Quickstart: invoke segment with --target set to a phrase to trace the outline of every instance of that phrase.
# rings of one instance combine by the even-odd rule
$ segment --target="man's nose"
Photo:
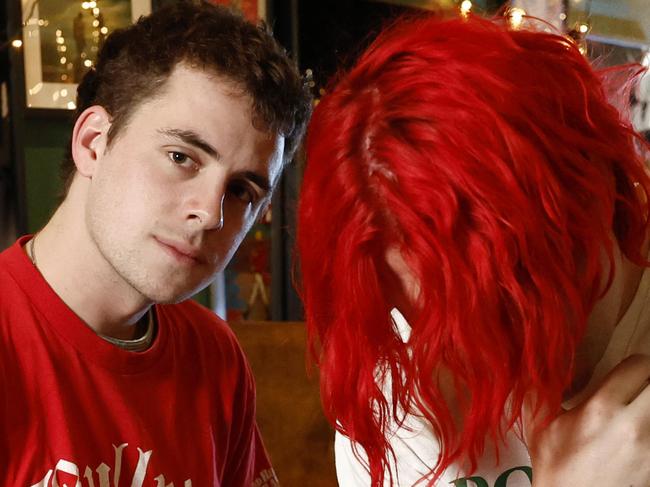
[[[222,229],[224,224],[223,205],[225,196],[224,192],[221,192],[214,197],[206,197],[196,200],[189,208],[187,214],[187,221],[194,227],[203,230],[218,230]]]

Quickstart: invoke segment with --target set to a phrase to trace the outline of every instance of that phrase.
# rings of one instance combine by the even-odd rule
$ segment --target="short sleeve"
[[[418,416],[408,415],[403,426],[392,425],[389,441],[394,451],[397,461],[390,460],[390,466],[395,486],[411,486],[415,484],[423,477],[428,475],[437,462],[439,454],[439,443],[427,421]],[[362,448],[357,445],[357,452],[361,458],[355,456],[350,440],[337,432],[335,442],[335,451],[337,475],[340,485],[346,487],[367,487],[371,485],[369,473],[367,469],[367,458]],[[388,473],[386,475],[384,485],[390,485]],[[448,480],[441,480],[440,485],[448,485]]]
[[[348,438],[337,432],[335,436],[335,458],[337,478],[340,486],[349,487],[366,487],[370,486],[370,476],[368,471],[360,459],[355,457],[352,448],[352,444]]]

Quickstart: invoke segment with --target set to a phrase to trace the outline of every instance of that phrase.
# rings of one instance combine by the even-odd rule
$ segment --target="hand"
[[[575,408],[562,413],[543,429],[535,428],[535,422],[544,415],[531,416],[529,408],[524,408],[524,429],[532,463],[534,487],[650,487],[650,357],[635,355],[623,361],[608,375],[595,393],[587,400]]]

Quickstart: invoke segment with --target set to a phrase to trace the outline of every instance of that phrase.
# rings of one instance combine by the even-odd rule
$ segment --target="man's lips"
[[[169,253],[181,260],[191,261],[195,263],[203,264],[207,262],[207,260],[199,249],[183,243],[158,237],[154,239]]]

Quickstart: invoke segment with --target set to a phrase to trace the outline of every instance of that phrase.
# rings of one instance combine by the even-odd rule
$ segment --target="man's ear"
[[[106,150],[108,131],[111,125],[109,113],[101,106],[95,105],[86,109],[78,118],[73,129],[71,145],[72,153],[72,157],[79,174],[85,177],[92,177],[96,167],[97,160]]]

